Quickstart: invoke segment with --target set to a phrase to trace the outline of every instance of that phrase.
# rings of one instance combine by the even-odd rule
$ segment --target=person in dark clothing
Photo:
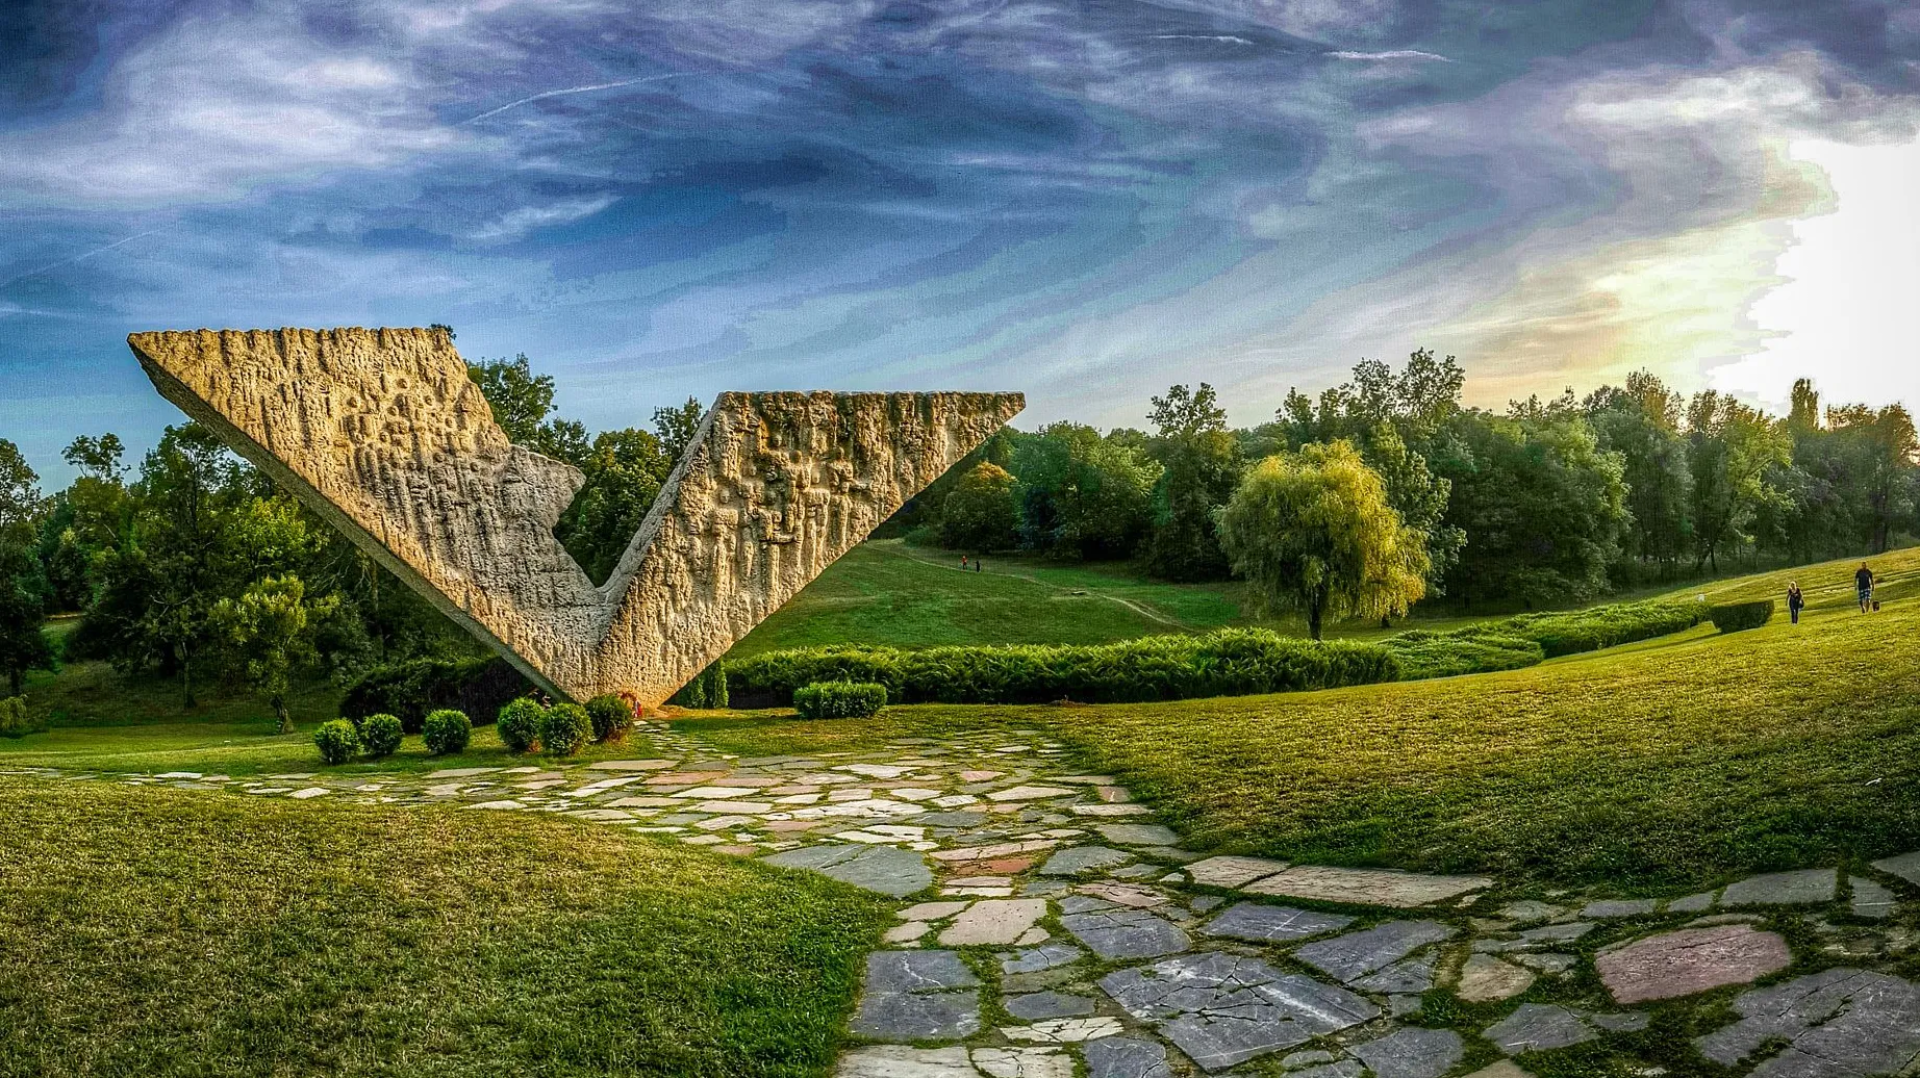
[[[1869,613],[1873,607],[1875,584],[1875,577],[1868,564],[1864,562],[1856,573],[1856,582],[1859,604],[1862,613]]]
[[[974,559],[974,571],[977,573],[982,571],[983,567],[980,558],[976,556]]]
[[[1790,582],[1787,593],[1787,605],[1790,613],[1791,623],[1797,625],[1800,619],[1800,613],[1805,605],[1804,596],[1797,582]]]

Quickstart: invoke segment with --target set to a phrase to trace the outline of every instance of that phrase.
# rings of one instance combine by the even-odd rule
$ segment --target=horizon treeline
[[[887,534],[975,553],[1018,551],[1071,560],[1136,560],[1149,575],[1176,582],[1225,580],[1230,574],[1213,522],[1253,463],[1312,444],[1348,441],[1382,480],[1388,501],[1406,525],[1425,536],[1430,564],[1426,601],[1535,607],[1590,600],[1617,590],[1719,572],[1723,564],[1796,563],[1880,552],[1920,532],[1920,441],[1905,406],[1822,405],[1811,380],[1795,383],[1789,415],[1776,417],[1714,390],[1685,397],[1645,371],[1582,396],[1513,401],[1503,413],[1462,405],[1463,372],[1456,359],[1420,350],[1397,370],[1375,360],[1358,363],[1349,381],[1311,397],[1294,389],[1268,423],[1232,429],[1212,387],[1177,385],[1150,401],[1147,429],[1100,430],[1064,420],[1030,432],[1003,430],[889,521]]]
[[[1503,414],[1462,405],[1459,363],[1421,350],[1397,370],[1375,361],[1356,365],[1351,380],[1314,397],[1293,391],[1268,423],[1232,429],[1210,385],[1176,386],[1148,402],[1146,430],[1058,422],[1031,433],[1006,428],[903,508],[880,532],[978,554],[1017,551],[1070,561],[1134,561],[1145,574],[1180,583],[1229,579],[1214,520],[1253,463],[1309,445],[1348,441],[1380,479],[1390,506],[1427,544],[1427,602],[1547,606],[1758,561],[1800,562],[1879,552],[1920,533],[1920,442],[1903,406],[1823,405],[1810,382],[1796,385],[1789,415],[1775,417],[1712,391],[1684,398],[1647,373],[1585,395],[1514,402]],[[208,429],[188,421],[170,428],[135,467],[113,433],[77,437],[63,455],[78,473],[68,487],[46,495],[15,446],[0,439],[0,665],[16,694],[25,671],[52,666],[55,654],[40,627],[50,613],[79,613],[64,653],[178,679],[187,700],[204,681],[256,682],[290,667],[345,675],[410,658],[482,655],[481,647],[322,520],[223,447]],[[698,401],[654,412],[653,430],[588,431],[553,414],[554,383],[521,357],[472,364],[470,371],[511,440],[580,467],[587,481],[555,531],[592,580],[605,580],[703,417]]]

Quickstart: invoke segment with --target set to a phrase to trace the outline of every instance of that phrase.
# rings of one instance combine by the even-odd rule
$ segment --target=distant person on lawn
[[[1805,605],[1804,597],[1800,587],[1796,582],[1790,582],[1787,593],[1787,602],[1792,624],[1798,625],[1800,618],[1800,614]]]
[[[977,555],[974,559],[974,571],[977,573],[983,571],[983,565],[981,560]]]
[[[1867,613],[1871,611],[1874,599],[1875,577],[1867,562],[1863,562],[1856,574],[1856,582],[1859,604],[1862,613]]]
[[[960,567],[963,572],[968,568],[968,558],[964,553],[960,557]]]

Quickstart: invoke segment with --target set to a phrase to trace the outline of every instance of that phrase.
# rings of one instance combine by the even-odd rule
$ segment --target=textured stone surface
[[[1524,992],[1534,983],[1536,976],[1533,972],[1518,967],[1488,955],[1474,954],[1465,961],[1454,990],[1462,1000],[1472,1003],[1486,1003],[1509,999]]]
[[[1403,1028],[1383,1037],[1353,1046],[1352,1051],[1377,1078],[1439,1078],[1453,1068],[1464,1055],[1464,1044],[1459,1035],[1451,1031],[1414,1028]]]
[[[877,1040],[904,1042],[960,1039],[981,1029],[977,988],[978,980],[955,953],[947,951],[878,951],[868,955],[865,991],[850,1029],[858,1035]]]
[[[835,1072],[836,1078],[978,1078],[978,1073],[971,1064],[967,1050],[960,1047],[932,1049],[921,1049],[893,1046],[875,1046],[851,1050],[842,1058]]]
[[[1833,901],[1837,897],[1838,873],[1833,869],[1821,869],[1766,874],[1749,878],[1728,886],[1721,894],[1719,904],[1724,907],[1760,905],[1814,905]]]
[[[1421,947],[1451,938],[1456,930],[1434,921],[1394,921],[1370,929],[1305,945],[1295,951],[1293,957],[1343,981],[1352,981],[1396,963]]]
[[[1216,951],[1165,960],[1148,967],[1120,970],[1102,979],[1099,986],[1134,1017],[1160,1023],[1161,1032],[1205,1070],[1218,1070],[1368,1021],[1380,1015],[1379,1008],[1360,996],[1304,976],[1282,973],[1261,960]]]
[[[938,938],[941,944],[953,946],[990,945],[1013,945],[1047,913],[1046,899],[982,900],[957,916]]]
[[[1732,984],[1745,984],[1789,966],[1793,959],[1784,939],[1775,933],[1758,931],[1744,923],[1703,928],[1687,929],[1651,936],[1597,956],[1594,967],[1615,1001],[1625,1004],[1678,997]]]
[[[1849,878],[1851,890],[1850,909],[1854,916],[1866,919],[1884,919],[1892,915],[1897,904],[1896,898],[1889,889],[1873,881],[1858,876]]]
[[[1157,1042],[1140,1037],[1116,1036],[1088,1042],[1083,1050],[1089,1078],[1173,1078],[1166,1049]]]
[[[1872,867],[1880,871],[1897,877],[1920,887],[1920,850],[1871,863]]]
[[[1298,865],[1240,888],[1248,892],[1324,901],[1403,908],[1421,906],[1453,898],[1492,886],[1490,878],[1469,876],[1438,876],[1395,871]]]
[[[1256,903],[1241,903],[1230,908],[1203,929],[1205,935],[1263,942],[1283,942],[1304,939],[1343,929],[1354,921],[1351,917]]]
[[[1059,1018],[1088,1016],[1094,1014],[1096,1009],[1094,1001],[1086,997],[1051,991],[1005,997],[1002,1007],[1013,1017],[1028,1021]]]
[[[1038,871],[1043,875],[1071,876],[1092,871],[1120,866],[1134,860],[1134,855],[1106,847],[1084,846],[1063,850],[1050,857]]]
[[[895,897],[903,897],[927,888],[934,880],[920,853],[886,846],[828,845],[786,851],[764,859],[769,863],[786,867],[809,869],[864,889]]]
[[[1253,857],[1231,856],[1217,856],[1190,864],[1188,869],[1195,883],[1226,888],[1237,888],[1258,879],[1276,874],[1291,866],[1288,862]]]
[[[1485,1030],[1483,1036],[1503,1052],[1510,1055],[1531,1051],[1566,1047],[1596,1039],[1600,1034],[1576,1012],[1560,1006],[1524,1004],[1508,1017]]]
[[[983,1048],[972,1051],[972,1062],[984,1078],[1074,1078],[1073,1060],[1063,1050],[1048,1048]]]
[[[1752,1074],[1769,1078],[1840,1078],[1901,1073],[1920,1053],[1920,988],[1892,976],[1850,969],[1833,969],[1741,995],[1732,1006],[1740,1020],[1695,1042],[1706,1058],[1730,1067],[1772,1043],[1791,1042],[1785,1050],[1761,1064]]]
[[[625,693],[645,705],[659,704],[1021,409],[1019,395],[965,394],[724,393],[717,401],[607,584],[596,588],[551,532],[583,481],[576,469],[509,443],[447,336],[434,330],[354,330],[200,331],[133,334],[128,342],[159,391],[336,526],[435,605],[550,691],[582,700],[605,692]]]
[[[1189,937],[1178,927],[1145,910],[1119,908],[1071,914],[1061,917],[1062,926],[1103,958],[1110,960],[1154,958],[1187,950],[1191,944]]]

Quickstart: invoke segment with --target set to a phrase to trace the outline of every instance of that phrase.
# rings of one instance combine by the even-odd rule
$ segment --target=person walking
[[[977,556],[974,559],[974,571],[977,573],[983,571],[983,567],[981,559]]]
[[[1863,561],[1856,574],[1856,585],[1860,609],[1862,613],[1869,613],[1872,609],[1876,579],[1868,563]]]
[[[1798,625],[1800,618],[1800,614],[1805,604],[1803,594],[1797,582],[1790,582],[1787,591],[1787,603],[1792,624]]]
[[[962,571],[966,571],[968,567],[968,557],[963,553],[960,557],[960,568]]]

